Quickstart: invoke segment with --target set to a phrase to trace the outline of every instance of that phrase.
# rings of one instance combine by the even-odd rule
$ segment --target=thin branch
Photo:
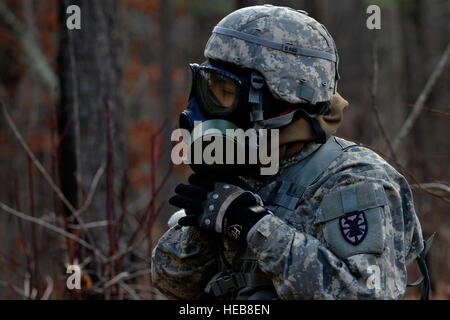
[[[68,232],[63,229],[53,225],[41,219],[32,217],[28,215],[18,211],[4,204],[4,203],[0,202],[0,209],[1,209],[10,214],[22,219],[39,225],[45,228],[55,232],[62,236],[66,237],[74,241],[91,251],[103,261],[107,260],[100,252],[100,251],[82,239]]]
[[[4,104],[0,102],[2,106],[2,111],[9,125],[20,144],[24,149],[44,178],[49,184],[54,191],[71,212],[76,212],[76,209],[72,205],[67,199],[59,188],[54,182],[43,166],[42,166],[25,141],[18,130],[11,118]]]
[[[390,152],[393,158],[396,159],[396,157],[393,149],[392,144],[385,130],[380,117],[380,113],[377,105],[376,100],[378,88],[378,75],[379,71],[378,56],[378,39],[375,33],[375,38],[373,42],[373,73],[372,77],[371,96],[372,103],[371,104],[373,110],[375,114],[375,117],[379,130],[388,146]]]
[[[142,300],[135,290],[123,281],[119,281],[119,286],[125,290],[134,300]]]
[[[75,211],[74,215],[78,215],[78,216],[87,209],[90,205],[92,201],[93,197],[94,194],[98,184],[105,170],[105,165],[103,162],[102,164],[97,171],[92,180],[88,194],[86,198],[86,199],[81,207]]]
[[[53,279],[51,277],[47,276],[47,286],[41,298],[41,300],[48,300],[50,297],[53,291],[54,285]]]
[[[42,83],[51,91],[52,91],[58,88],[58,81],[55,73],[50,66],[38,43],[31,32],[29,32],[22,22],[9,10],[4,1],[0,1],[0,17],[3,21],[12,31],[21,44],[30,68],[34,71]]]
[[[433,192],[426,188],[422,187],[422,184],[420,184],[415,176],[411,173],[404,167],[394,159],[390,157],[390,155],[385,154],[376,148],[365,144],[356,140],[354,141],[359,144],[359,145],[367,148],[377,153],[387,160],[393,163],[397,168],[399,172],[410,177],[414,182],[414,186],[421,190],[422,191],[431,195],[447,203],[450,203],[450,199],[448,199],[437,193]]]
[[[129,275],[128,272],[121,272],[111,279],[104,284],[103,289],[106,289],[114,285],[120,281],[121,280],[125,278]]]
[[[76,210],[72,205],[67,199],[59,188],[33,153],[21,135],[11,118],[4,104],[0,102],[2,106],[2,111],[9,125],[17,139],[41,174],[61,200],[71,212],[74,216],[76,220],[84,231],[85,231],[88,238],[91,243],[94,243],[93,239],[89,232],[84,227],[84,223],[78,214],[83,210]],[[97,181],[97,173],[93,180],[96,187]],[[101,166],[98,171],[102,171],[103,166]],[[92,186],[90,189],[93,190]]]
[[[450,112],[445,111],[434,108],[429,107],[425,106],[423,106],[422,109],[426,111],[428,111],[433,114],[435,114],[439,116],[450,117]]]
[[[399,132],[394,140],[392,145],[393,151],[396,151],[400,145],[402,141],[409,133],[411,129],[418,117],[423,108],[423,106],[437,80],[443,72],[447,63],[448,58],[450,54],[450,42],[449,42],[436,67],[433,71],[426,83],[426,84],[415,103],[412,111],[407,118],[404,123]]]
[[[21,296],[22,298],[27,299],[29,298],[25,295],[25,292],[16,286],[6,281],[2,280],[0,280],[0,285],[2,285],[9,288],[17,294]]]
[[[145,269],[144,269],[136,271],[130,274],[122,280],[126,281],[129,280],[142,276],[147,275],[151,273],[151,269],[149,268]]]
[[[134,251],[137,248],[141,245],[143,241],[147,238],[147,233],[142,239],[130,245],[125,249],[121,251],[116,253],[109,257],[105,260],[105,263],[110,263],[121,258],[130,252]],[[117,264],[120,265],[120,263]]]
[[[109,225],[109,221],[105,220],[101,220],[103,221],[97,221],[86,223],[84,224],[84,228],[87,229],[102,227],[105,227]],[[68,224],[68,227],[72,229],[81,229],[81,226],[76,224]]]
[[[421,188],[430,189],[434,189],[445,192],[450,194],[450,186],[446,185],[442,183],[421,183],[423,184],[419,184],[411,185],[412,188]]]

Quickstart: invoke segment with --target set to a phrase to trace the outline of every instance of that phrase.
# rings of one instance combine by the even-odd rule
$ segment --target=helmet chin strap
[[[328,102],[323,104],[323,106],[317,114],[309,114],[306,110],[302,109],[298,109],[294,110],[289,113],[280,116],[265,120],[254,122],[254,129],[269,129],[280,128],[288,125],[292,123],[294,119],[297,114],[302,114],[305,119],[310,124],[313,131],[316,137],[316,141],[323,144],[326,140],[326,133],[321,127],[319,121],[315,118],[319,115],[325,114],[329,111],[330,107],[330,103]]]
[[[306,116],[304,118],[309,122],[316,137],[316,141],[322,143],[326,142],[326,135],[319,122],[316,118],[317,115],[326,113],[329,110],[330,104],[328,103],[323,104],[318,113],[313,115],[302,109],[297,109],[285,115],[265,120],[263,114],[262,89],[264,85],[264,78],[256,72],[252,72],[251,77],[248,101],[252,106],[250,117],[251,120],[254,124],[254,129],[266,129],[279,128],[290,124],[294,120],[294,116],[298,113],[302,113]]]
[[[256,124],[264,120],[263,112],[262,97],[262,89],[264,85],[264,78],[256,72],[251,72],[251,76],[249,92],[248,101],[252,106],[252,110],[250,114],[250,120]]]

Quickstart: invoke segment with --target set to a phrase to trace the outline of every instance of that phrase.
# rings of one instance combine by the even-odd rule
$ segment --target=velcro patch
[[[384,249],[385,228],[384,223],[384,205],[388,204],[383,186],[378,184],[365,182],[344,187],[339,190],[326,195],[322,201],[320,209],[318,212],[315,223],[323,224],[324,237],[331,251],[341,258],[346,258],[353,255],[363,253],[368,253],[381,254]]]

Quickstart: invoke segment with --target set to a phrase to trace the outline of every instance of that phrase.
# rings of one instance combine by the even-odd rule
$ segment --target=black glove
[[[189,176],[189,185],[179,184],[175,190],[176,195],[169,199],[169,203],[186,210],[186,216],[177,221],[180,226],[197,226],[212,231],[221,233],[231,239],[236,240],[245,241],[248,232],[259,220],[270,212],[263,207],[263,203],[260,197],[251,191],[242,189],[248,187],[242,180],[233,178],[233,180],[221,178],[230,182],[215,182],[207,177],[196,174]],[[233,181],[235,184],[228,183]]]

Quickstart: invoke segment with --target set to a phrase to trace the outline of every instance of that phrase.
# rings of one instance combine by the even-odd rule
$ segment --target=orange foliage
[[[184,16],[188,14],[188,6],[184,3],[180,3],[175,6],[175,13],[176,17]]]
[[[143,187],[149,184],[149,173],[147,169],[149,166],[150,156],[151,158],[150,146],[151,136],[153,132],[153,125],[149,122],[141,121],[133,124],[128,135],[129,156],[131,169],[129,172],[129,177],[131,184],[137,187]]]
[[[173,110],[175,110],[175,114],[179,114],[186,108],[187,104],[187,96],[183,95],[177,95],[173,101]]]
[[[140,121],[133,124],[130,129],[128,136],[129,157],[130,161],[129,179],[132,185],[138,188],[143,187],[148,187],[150,180],[150,173],[151,162],[157,163],[164,153],[169,151],[170,146],[162,145],[162,141],[161,136],[158,132],[159,128],[153,126],[150,121]]]
[[[130,184],[136,188],[148,188],[150,181],[151,176],[149,171],[148,170],[146,171],[141,168],[137,168],[129,170],[129,173],[128,178],[130,182]]]
[[[26,141],[31,150],[36,153],[41,152],[50,152],[52,148],[52,139],[49,133],[39,133],[34,135],[33,135],[26,138]]]
[[[124,2],[126,7],[129,8],[152,14],[158,13],[160,9],[160,5],[159,1],[155,0],[125,0]]]
[[[161,78],[161,69],[159,64],[151,64],[146,67],[146,71],[150,79],[152,85],[156,85],[160,83],[159,82]]]
[[[128,59],[127,64],[127,65],[124,71],[125,87],[126,92],[130,94],[135,94],[135,83],[139,77],[140,73],[142,69],[141,62],[140,60],[133,56]]]
[[[186,76],[185,78],[186,72],[185,74],[186,68],[174,67],[172,70],[172,75],[171,75],[174,82],[177,83],[185,82],[186,80]]]

